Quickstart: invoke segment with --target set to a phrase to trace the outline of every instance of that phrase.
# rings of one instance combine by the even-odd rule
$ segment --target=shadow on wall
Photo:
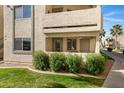
[[[0,38],[0,61],[3,60],[3,38]]]

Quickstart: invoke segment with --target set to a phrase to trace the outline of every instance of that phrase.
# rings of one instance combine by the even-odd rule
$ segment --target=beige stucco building
[[[124,49],[124,35],[123,34],[117,37],[117,41],[115,36],[111,37],[113,38],[113,42],[112,43],[114,48],[116,48],[116,44],[117,44],[117,48]]]
[[[3,19],[3,6],[0,6],[0,59],[3,59],[3,32],[4,28],[3,30],[4,26],[3,28],[4,21],[3,23],[4,20]]]
[[[4,56],[4,60],[7,61],[14,61],[31,62],[32,60],[32,54],[37,50],[41,50],[47,52],[52,52],[57,51],[64,52],[69,53],[67,52],[80,53],[86,53],[93,52],[98,53],[99,51],[99,35],[102,30],[102,15],[100,6],[90,5],[43,5],[41,6],[4,6]]]

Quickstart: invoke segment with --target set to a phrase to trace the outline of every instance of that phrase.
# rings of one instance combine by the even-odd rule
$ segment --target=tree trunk
[[[100,37],[101,48],[104,48],[104,46],[102,42],[102,37]]]
[[[116,35],[116,50],[117,48],[117,33]]]

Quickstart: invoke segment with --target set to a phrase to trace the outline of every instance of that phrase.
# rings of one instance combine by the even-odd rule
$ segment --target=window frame
[[[14,6],[14,14],[15,12],[14,16],[15,14],[15,19],[19,19],[23,18],[23,7],[22,5],[17,5],[19,6]],[[21,7],[22,9],[21,11],[22,13],[20,18],[16,18],[16,8],[18,8]]]
[[[70,51],[76,51],[77,49],[77,39],[73,38],[68,38],[67,41],[67,50]],[[74,39],[75,41],[75,48],[74,49],[70,48],[69,47],[69,41],[70,39],[71,46],[70,46],[71,48],[74,43]]]
[[[32,9],[31,5],[27,5],[30,6],[30,17],[24,17],[24,6],[27,6],[25,5],[16,5],[18,6],[14,6],[14,18],[15,20],[24,19],[28,19],[32,17]],[[22,7],[22,17],[18,18],[16,18],[16,8],[19,8],[17,7]]]
[[[63,50],[63,38],[53,38],[52,41],[52,51],[54,52],[62,52]],[[57,41],[59,41],[60,45],[60,49],[61,50],[57,51],[56,46]]]
[[[22,45],[23,45],[22,48],[23,51],[31,51],[31,43],[31,38],[23,38],[22,41],[23,42]],[[29,45],[30,49],[29,47],[30,50],[29,50],[24,49],[24,41],[30,42],[28,43],[30,43],[30,47]],[[28,39],[29,39],[30,40],[28,40]],[[27,39],[27,40],[26,40],[26,39]]]
[[[18,36],[17,38],[14,38],[14,46],[13,47],[14,51],[12,52],[17,53],[32,53],[32,44],[31,40],[32,41],[30,37],[19,38],[20,40],[21,38],[22,43],[21,41],[22,44],[21,45],[22,49],[21,47],[22,50],[16,50],[15,47],[15,39],[18,39]],[[24,44],[23,45],[24,39],[29,39],[30,40],[30,50],[29,51],[27,50],[28,51],[24,50],[23,46]]]
[[[18,50],[19,51],[23,50],[22,45],[22,41],[23,43],[22,38],[17,38],[15,38],[14,41],[14,50]],[[16,49],[16,45],[19,45],[15,43],[18,41],[16,40],[18,39],[19,40],[20,39],[19,43],[21,40],[21,44],[18,44],[21,45],[21,49]]]

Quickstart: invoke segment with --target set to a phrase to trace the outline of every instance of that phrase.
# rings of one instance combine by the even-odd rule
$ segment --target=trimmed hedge
[[[81,57],[80,57],[77,55],[76,54],[74,55],[69,54],[68,56],[67,54],[66,62],[68,71],[74,73],[79,72],[81,68],[80,69],[81,65]]]
[[[36,69],[42,70],[46,70],[51,69],[51,70],[56,72],[67,71],[73,73],[77,73],[84,67],[87,72],[94,75],[101,74],[99,73],[103,72],[105,65],[105,63],[108,58],[108,56],[102,53],[103,54],[97,54],[93,53],[91,54],[87,54],[86,58],[86,62],[83,65],[82,67],[82,65],[83,61],[82,63],[82,57],[75,54],[74,55],[70,54],[66,55],[66,56],[62,53],[58,52],[50,54],[50,56],[49,56],[45,53],[41,51],[36,51],[33,56],[33,64]]]
[[[42,51],[36,51],[33,56],[33,64],[36,69],[43,70],[48,70],[49,68],[49,56],[47,54]]]
[[[108,59],[112,59],[110,57],[101,51],[100,52],[100,53],[103,57],[104,56],[106,62]]]
[[[105,60],[106,61],[104,57],[105,56],[103,56],[100,54],[88,54],[86,57],[86,63],[85,67],[88,73],[95,75],[100,74],[102,72],[103,72],[105,64]]]
[[[62,53],[54,53],[50,55],[50,66],[53,71],[57,72],[63,70],[65,70],[65,55]]]

